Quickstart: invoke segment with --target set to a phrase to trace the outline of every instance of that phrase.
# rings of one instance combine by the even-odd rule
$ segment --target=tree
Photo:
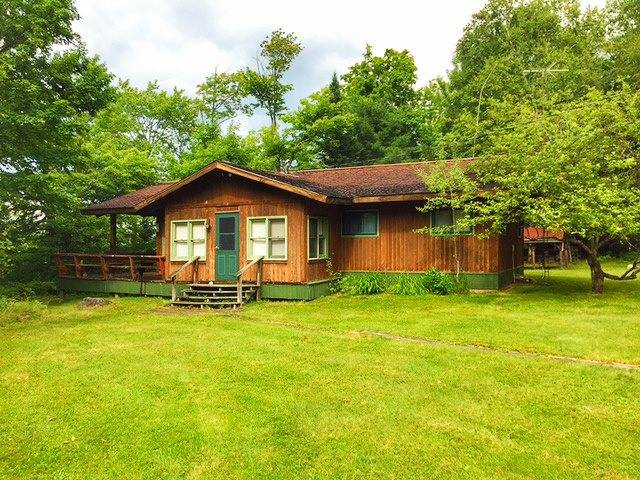
[[[331,100],[333,103],[337,103],[341,100],[342,96],[341,91],[341,86],[336,72],[334,72],[331,81],[329,85],[329,90],[331,93]]]
[[[220,134],[222,124],[233,119],[241,114],[249,115],[252,111],[251,107],[243,103],[245,96],[242,83],[243,76],[242,72],[222,73],[215,72],[206,79],[205,82],[198,86],[198,98],[200,102],[201,114],[209,125]]]
[[[416,89],[417,71],[413,58],[408,51],[386,50],[383,56],[375,56],[368,46],[362,61],[354,64],[342,78],[343,83],[338,82],[335,74],[329,85],[302,100],[299,109],[286,116],[285,120],[291,124],[294,136],[308,145],[322,163],[328,166],[337,166],[406,161],[430,154],[429,145],[425,141],[428,136],[426,98],[420,90]]]
[[[71,219],[82,205],[77,192],[83,188],[73,183],[70,177],[88,169],[88,160],[82,149],[82,137],[90,127],[89,119],[112,99],[111,76],[96,57],[90,57],[72,30],[72,23],[78,16],[70,0],[51,0],[43,3],[24,0],[6,0],[0,11],[0,202],[4,211],[0,223],[0,237],[11,252],[8,264],[4,262],[5,275],[14,279],[31,278],[51,269],[51,253],[59,249],[73,247],[95,235],[95,223],[87,219]]]
[[[133,188],[139,188],[153,176],[157,179],[173,178],[183,155],[191,149],[196,136],[196,130],[199,126],[198,115],[200,106],[198,102],[176,89],[169,93],[160,89],[156,82],[150,82],[144,90],[132,87],[128,82],[120,82],[115,101],[97,114],[86,142],[86,146],[92,158],[103,166],[116,165],[126,160],[137,162],[141,168],[137,174],[139,180],[137,185],[129,185],[116,193],[124,193]]]
[[[614,67],[611,71],[613,75],[610,82],[623,81],[640,89],[640,4],[635,0],[612,0],[608,6],[609,20],[609,30],[610,40],[609,51],[613,60]]]
[[[260,45],[260,53],[256,61],[256,70],[247,68],[243,73],[243,86],[247,95],[252,96],[255,100],[254,107],[266,109],[272,127],[277,127],[277,120],[286,110],[284,95],[293,89],[292,85],[283,83],[284,74],[288,71],[292,63],[302,50],[301,45],[294,34],[286,33],[280,29],[273,32]]]
[[[266,154],[261,135],[254,132],[250,133],[244,137],[238,133],[237,127],[231,126],[226,133],[217,136],[209,139],[205,142],[195,143],[193,149],[182,157],[175,171],[172,172],[175,178],[183,178],[197,171],[213,161],[221,161],[252,168],[268,170],[276,170],[278,166],[277,159],[270,157]]]
[[[505,127],[495,118],[487,118],[491,103],[501,102],[527,104],[544,108],[555,103],[571,101],[582,97],[592,88],[607,92],[612,86],[608,80],[610,61],[606,52],[606,17],[599,9],[592,9],[582,12],[579,0],[490,0],[470,21],[457,45],[446,89],[435,92],[446,92],[446,98],[436,99],[446,110],[443,134],[442,155],[446,157],[482,155],[488,146],[487,135],[492,129]]]
[[[463,210],[468,223],[485,227],[485,235],[503,232],[509,224],[518,222],[566,232],[568,240],[583,252],[591,269],[593,292],[603,292],[605,279],[618,280],[634,279],[640,271],[640,261],[635,261],[625,273],[616,275],[604,271],[599,258],[601,249],[610,242],[627,242],[640,235],[640,163],[637,157],[640,145],[640,94],[628,88],[607,93],[592,91],[582,100],[565,103],[543,112],[528,105],[513,105],[509,111],[511,128],[492,132],[492,154],[476,162],[467,170],[466,185],[455,184],[448,187],[449,195],[440,195],[435,202],[455,201]],[[427,187],[431,180],[427,174]],[[502,112],[490,112],[496,116]],[[434,178],[441,184],[442,178]]]

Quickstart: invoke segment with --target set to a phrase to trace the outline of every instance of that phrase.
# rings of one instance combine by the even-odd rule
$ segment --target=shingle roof
[[[85,213],[95,214],[108,213],[134,213],[136,205],[156,195],[174,183],[175,182],[166,182],[148,186],[130,193],[107,200],[90,206],[84,209]]]
[[[550,241],[563,241],[565,237],[565,233],[563,231],[553,230],[547,230],[543,228],[535,227],[528,227],[524,229],[524,237],[525,241],[529,242]]]
[[[427,194],[432,192],[428,192],[419,173],[434,167],[438,162],[431,161],[429,162],[421,162],[345,167],[300,171],[287,174],[277,174],[290,181],[303,181],[313,186],[317,186],[318,190],[332,197],[350,199],[356,197],[372,197],[398,195]],[[455,160],[446,161],[450,164],[457,163],[463,165],[468,164],[472,159]]]
[[[220,162],[211,164],[195,174],[179,182],[158,184],[88,207],[83,212],[90,214],[119,213],[134,213],[164,197],[163,192],[169,193],[216,169],[220,169],[261,181],[265,181],[276,187],[287,189],[291,187],[298,193],[329,201],[338,201],[345,203],[368,197],[372,200],[411,195],[419,197],[428,195],[434,192],[428,192],[420,176],[420,172],[434,167],[439,162],[431,161],[409,163],[387,164],[295,171],[290,173],[261,171]],[[468,165],[473,159],[447,160],[447,164]]]

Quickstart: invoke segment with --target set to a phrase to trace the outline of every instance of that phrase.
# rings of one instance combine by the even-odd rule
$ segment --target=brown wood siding
[[[515,224],[510,224],[504,235],[500,236],[499,262],[501,271],[509,270],[513,268],[521,268],[524,264],[524,240],[523,236],[519,231],[519,226]]]
[[[287,261],[265,261],[262,279],[266,282],[283,283],[304,283],[328,278],[331,272],[348,271],[381,271],[400,272],[425,271],[433,267],[442,271],[455,272],[454,247],[456,238],[418,234],[413,231],[429,225],[429,216],[416,210],[417,203],[406,202],[381,204],[363,207],[349,207],[323,204],[255,182],[221,172],[213,172],[167,198],[164,204],[164,220],[165,252],[167,261],[166,278],[184,262],[171,262],[171,222],[177,220],[208,219],[211,225],[207,235],[207,260],[200,265],[198,281],[215,281],[215,263],[216,213],[238,212],[240,216],[239,233],[240,267],[247,264],[247,218],[254,216],[287,216],[288,240]],[[457,238],[461,271],[495,273],[512,267],[511,245],[522,243],[514,227],[507,235],[482,240],[476,236],[461,236]],[[379,211],[379,234],[376,238],[341,237],[341,219],[343,210],[375,210]],[[308,216],[328,217],[329,223],[329,244],[330,260],[308,260]],[[522,249],[516,246],[517,260],[521,265]],[[180,280],[189,281],[190,273],[187,268]],[[161,239],[157,239],[158,254],[161,254]],[[255,273],[251,272],[246,278],[252,281]]]
[[[414,203],[381,204],[373,208],[379,212],[379,235],[375,237],[341,237],[341,218],[343,210],[369,210],[369,207],[327,207],[314,203],[308,203],[307,210],[308,214],[329,217],[331,266],[334,271],[380,271],[401,272],[424,271],[434,267],[442,271],[452,272],[456,270],[454,255],[456,238],[448,237],[440,237],[415,233],[414,230],[430,225],[429,215],[418,212]],[[500,237],[493,237],[483,240],[475,236],[461,236],[457,238],[461,272],[498,272],[500,268],[499,259]],[[309,262],[309,280],[319,280],[328,276],[327,262]],[[477,229],[477,234],[483,230]]]
[[[295,195],[279,191],[270,187],[223,173],[215,172],[195,182],[168,198],[165,204],[165,224],[166,252],[168,263],[167,276],[185,262],[171,260],[171,222],[176,220],[207,219],[211,226],[207,233],[207,258],[199,267],[198,281],[210,281],[215,279],[215,265],[216,213],[238,212],[240,216],[239,225],[239,247],[240,267],[247,265],[247,218],[255,216],[287,216],[288,240],[286,261],[265,261],[263,271],[264,282],[285,283],[301,283],[307,281],[306,256],[306,219],[304,203]],[[189,281],[191,273],[188,268],[178,280]],[[249,281],[255,279],[255,269],[244,277]]]

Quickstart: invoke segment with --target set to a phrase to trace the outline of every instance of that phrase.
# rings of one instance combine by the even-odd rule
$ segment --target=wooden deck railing
[[[193,266],[191,273],[191,283],[196,283],[198,276],[198,272],[200,256],[197,256],[192,259],[188,261],[181,266],[173,272],[171,274],[169,278],[172,284],[172,301],[175,301],[177,298],[177,290],[176,286],[178,277],[184,270],[191,265]]]
[[[163,280],[165,276],[166,260],[164,256],[144,255],[121,255],[65,253],[54,255],[59,277],[64,278],[115,280],[129,280],[133,281],[152,280]]]
[[[257,265],[256,282],[257,287],[256,296],[256,300],[260,300],[261,293],[262,270],[264,257],[262,256],[255,259],[237,272],[236,276],[237,280],[237,302],[241,304],[243,301],[243,277],[244,273],[248,271],[252,266]]]

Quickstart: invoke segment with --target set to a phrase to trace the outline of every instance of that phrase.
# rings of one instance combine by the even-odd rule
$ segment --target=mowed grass
[[[45,310],[0,312],[0,478],[296,478],[638,478],[640,470],[640,371],[514,355],[514,350],[575,356],[589,359],[640,364],[640,286],[634,282],[607,285],[609,291],[600,298],[585,291],[586,274],[582,266],[568,271],[554,271],[547,285],[517,287],[509,292],[466,296],[407,298],[385,295],[370,297],[330,297],[307,303],[255,303],[235,313],[172,310],[159,299],[121,298],[108,307],[81,309],[75,299],[51,303]],[[370,337],[372,331],[439,340],[434,345]],[[497,350],[469,349],[458,344],[487,345]]]
[[[452,296],[405,297],[390,295],[359,296],[330,296],[310,302],[283,305],[278,303],[250,304],[243,312],[244,317],[279,322],[296,322],[339,331],[363,330],[385,332],[462,343],[491,346],[500,348],[588,358],[607,362],[626,362],[640,365],[640,281],[606,282],[604,295],[591,294],[589,270],[582,262],[566,270],[551,270],[549,279],[543,279],[541,270],[527,271],[527,277],[535,281],[533,285],[516,286],[505,291]],[[611,273],[622,273],[626,268],[626,262],[610,261],[604,264]]]

